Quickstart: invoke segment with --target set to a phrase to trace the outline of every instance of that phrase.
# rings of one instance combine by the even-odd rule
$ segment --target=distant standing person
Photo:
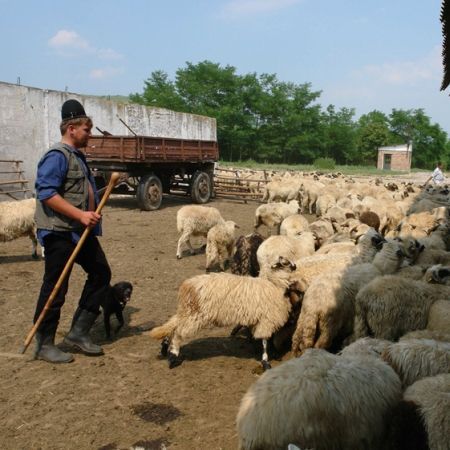
[[[428,184],[432,179],[434,184],[438,185],[443,184],[445,179],[444,175],[442,171],[442,164],[439,160],[435,169],[432,174],[427,180],[425,184]]]
[[[104,352],[101,347],[92,342],[89,332],[99,313],[100,307],[110,282],[111,274],[108,262],[97,238],[101,233],[101,216],[95,212],[98,200],[95,183],[83,154],[79,149],[86,146],[93,126],[92,120],[87,116],[82,105],[77,100],[68,100],[62,105],[61,142],[52,145],[37,165],[36,192],[37,201],[35,218],[38,230],[38,238],[45,251],[45,271],[33,321],[36,322],[85,228],[90,226],[92,229],[75,260],[88,275],[72,323],[70,331],[63,341],[67,344],[77,347],[85,353],[91,355],[100,355]],[[44,360],[51,363],[68,363],[74,360],[72,354],[64,352],[55,345],[54,339],[68,288],[69,277],[67,277],[37,331],[35,358]]]

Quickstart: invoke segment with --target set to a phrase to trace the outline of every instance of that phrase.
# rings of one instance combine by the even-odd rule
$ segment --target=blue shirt
[[[37,176],[35,186],[37,199],[41,201],[48,199],[59,193],[59,189],[64,183],[68,169],[68,162],[64,154],[56,149],[48,152],[40,161],[38,165]],[[99,204],[99,199],[94,178],[90,171],[84,156],[78,149],[72,147],[73,154],[76,156],[84,173],[88,178],[94,192],[95,206]],[[79,232],[69,231],[65,232],[42,229],[37,229],[37,236],[40,244],[44,247],[44,237],[50,234],[55,234],[73,241],[76,244],[79,240],[81,235]],[[101,224],[99,223],[92,229],[91,233],[96,236],[101,235]]]

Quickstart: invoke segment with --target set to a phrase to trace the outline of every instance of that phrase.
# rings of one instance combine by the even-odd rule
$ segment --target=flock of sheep
[[[177,312],[164,324],[151,330],[150,336],[161,341],[161,355],[167,357],[170,369],[182,363],[180,348],[183,340],[194,337],[200,329],[216,326],[233,326],[233,334],[246,327],[255,339],[262,339],[262,366],[265,371],[243,397],[237,417],[239,445],[242,450],[301,448],[306,449],[420,449],[444,450],[450,448],[450,197],[448,186],[420,187],[410,183],[384,183],[380,180],[357,182],[341,175],[313,176],[286,173],[266,184],[262,197],[265,202],[255,210],[255,232],[236,237],[236,223],[224,219],[217,208],[195,205],[183,206],[177,212],[177,227],[180,234],[176,254],[181,259],[185,245],[192,255],[196,252],[189,241],[192,236],[206,236],[206,273],[185,280],[179,288]],[[0,202],[0,242],[27,235],[32,239],[34,256],[36,252],[33,199],[17,202]],[[293,357],[271,369],[268,350],[281,351],[287,346]],[[306,211],[317,216],[312,223],[301,214]],[[265,224],[269,236],[265,238],[257,231]],[[230,265],[231,273],[224,272]]]
[[[427,448],[441,450],[450,448],[450,272],[449,191],[447,186],[422,188],[409,183],[356,182],[342,176],[322,178],[288,174],[267,184],[262,198],[268,201],[255,210],[255,232],[235,237],[236,224],[223,218],[217,208],[194,205],[182,207],[176,216],[179,235],[177,258],[183,257],[183,246],[195,252],[189,240],[192,236],[206,236],[206,271],[226,269],[229,260],[231,273],[210,273],[185,280],[179,288],[177,312],[165,323],[149,332],[153,338],[162,340],[161,355],[167,356],[170,368],[181,365],[180,346],[184,340],[195,336],[200,329],[216,326],[233,326],[233,334],[245,326],[263,345],[261,362],[265,372],[243,397],[237,417],[239,447],[246,450],[292,448],[293,444],[303,449],[374,449]],[[276,351],[287,344],[295,357],[270,370],[269,355],[270,341]],[[265,238],[257,231],[261,225],[267,226],[269,237]],[[302,214],[306,210],[318,217],[311,223]]]

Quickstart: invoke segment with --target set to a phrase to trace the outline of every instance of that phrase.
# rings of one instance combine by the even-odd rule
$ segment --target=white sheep
[[[237,418],[237,425],[240,450],[272,450],[285,449],[290,442],[301,448],[313,448],[317,450],[339,449],[354,450],[377,450],[384,448],[388,414],[401,398],[401,383],[396,373],[385,363],[378,358],[358,354],[343,356],[334,355],[320,349],[310,349],[300,358],[292,359],[263,374],[248,390],[242,399]]]
[[[315,209],[316,202],[322,190],[326,186],[322,183],[304,179],[301,184],[299,192],[301,200],[301,212],[303,213],[305,207],[307,207],[309,211],[309,214],[312,214],[313,209]]]
[[[319,195],[316,202],[316,215],[319,216],[324,216],[328,210],[332,207],[336,205],[336,201],[334,196],[330,194],[326,193]]]
[[[450,373],[450,342],[445,342],[428,339],[405,339],[387,347],[383,353],[382,357],[396,372],[402,381],[404,387],[409,386],[419,379],[443,373]]]
[[[450,374],[447,373],[421,379],[407,388],[403,395],[403,399],[394,410],[390,419],[391,427],[389,438],[391,448],[408,450],[412,449],[449,450],[450,422]]]
[[[239,325],[249,327],[252,331],[254,338],[263,340],[263,352],[262,363],[264,368],[268,368],[267,341],[274,333],[285,324],[288,319],[292,306],[290,300],[286,295],[286,291],[291,283],[289,279],[291,273],[296,266],[286,259],[281,258],[273,267],[271,272],[266,274],[266,278],[259,277],[255,278],[224,273],[195,276],[184,281],[179,288],[177,312],[163,325],[153,329],[150,333],[151,338],[163,339],[161,351],[162,356],[167,354],[170,368],[177,366],[182,362],[179,356],[181,340],[194,336],[201,329],[213,326],[235,326]]]
[[[237,224],[233,221],[226,221],[223,223],[219,223],[211,228],[207,233],[206,256],[206,271],[209,271],[214,265],[218,263],[221,270],[225,271],[225,262],[231,255],[233,250],[235,229],[238,228]]]
[[[384,239],[380,234],[373,229],[369,229],[359,240],[353,253],[327,254],[323,255],[319,254],[315,254],[309,257],[302,258],[296,262],[297,269],[294,275],[305,281],[309,285],[315,277],[327,273],[340,271],[353,264],[357,264],[371,262],[377,251],[380,249]]]
[[[302,303],[302,309],[297,323],[297,327],[292,340],[292,351],[297,355],[302,353],[305,349],[313,347],[326,349],[330,349],[332,345],[336,340],[345,338],[352,333],[354,318],[354,299],[360,288],[375,278],[383,274],[393,273],[398,270],[403,261],[404,254],[399,243],[395,241],[389,241],[384,243],[380,252],[375,255],[372,263],[355,264],[343,270],[332,273],[326,273],[313,279],[308,288]]]
[[[271,236],[264,241],[259,247],[257,251],[257,257],[259,266],[261,271],[269,269],[278,259],[280,255],[296,263],[301,258],[313,255],[315,251],[315,244],[316,240],[313,233],[306,231],[295,237],[284,236],[282,235]]]
[[[36,226],[34,218],[36,207],[36,199],[32,198],[16,201],[0,202],[0,242],[4,242],[13,240],[23,236],[27,236],[31,239],[33,248],[32,251],[32,256],[34,259],[38,259],[37,250],[37,245]]]
[[[355,250],[355,241],[344,241],[331,243],[322,245],[315,254],[324,254],[347,253],[353,253]]]
[[[320,246],[324,243],[326,239],[330,237],[334,234],[335,230],[330,220],[325,219],[321,218],[309,224],[309,231],[310,231],[316,234]]]
[[[288,202],[291,200],[299,200],[299,191],[301,183],[299,179],[287,179],[289,180],[275,181],[269,181],[264,188],[264,193],[262,199],[263,202],[266,201],[269,203],[273,202],[276,200],[284,202]]]
[[[355,304],[354,339],[366,336],[370,336],[392,340],[396,340],[407,332],[426,328],[447,333],[450,328],[450,286],[428,283],[399,276],[388,275],[374,279],[359,291],[356,297]],[[433,313],[436,308],[440,312]]]
[[[308,221],[305,217],[300,214],[294,214],[284,219],[280,226],[280,234],[288,236],[294,236],[301,232],[305,231],[309,231],[309,225]]]
[[[178,231],[181,235],[178,241],[177,250],[177,258],[181,259],[182,255],[181,246],[185,243],[188,247],[191,254],[195,253],[190,241],[191,236],[202,236],[206,237],[209,230],[214,226],[214,225],[225,222],[217,208],[198,205],[187,205],[179,209],[177,213],[177,227]]]
[[[299,204],[297,200],[292,200],[287,203],[272,203],[260,205],[256,210],[255,215],[255,224],[254,226],[256,230],[263,224],[269,228],[277,227],[277,233],[279,233],[280,225],[283,220],[291,215],[299,213]]]

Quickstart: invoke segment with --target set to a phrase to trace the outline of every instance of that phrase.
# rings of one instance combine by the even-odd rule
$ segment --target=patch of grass
[[[219,165],[223,167],[246,168],[256,170],[288,170],[295,171],[312,172],[317,170],[314,165],[300,164],[291,165],[287,164],[268,164],[257,162],[253,160],[246,160],[244,161],[229,162],[227,161],[219,161]],[[320,169],[321,172],[340,172],[346,175],[375,175],[382,176],[403,175],[407,175],[408,171],[387,171],[378,169],[373,166],[345,165],[336,165],[334,169]],[[411,169],[415,172],[420,172],[420,169]]]

